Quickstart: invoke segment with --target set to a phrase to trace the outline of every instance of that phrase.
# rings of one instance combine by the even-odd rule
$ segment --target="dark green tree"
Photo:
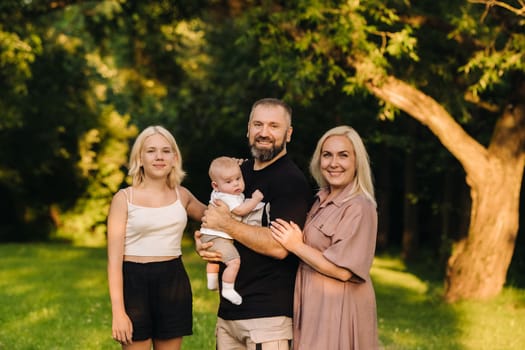
[[[502,289],[514,249],[519,217],[519,197],[525,161],[525,59],[525,35],[523,18],[502,8],[491,6],[484,8],[468,2],[447,1],[433,2],[386,1],[299,1],[292,4],[272,1],[248,8],[245,13],[255,25],[246,35],[258,38],[262,56],[257,71],[284,87],[289,95],[310,98],[316,95],[321,87],[344,82],[344,90],[351,95],[364,89],[379,99],[383,116],[391,119],[398,109],[426,126],[464,168],[472,202],[468,235],[454,245],[448,262],[445,297],[449,302],[467,298],[486,298],[498,294]],[[473,125],[484,126],[477,129]]]
[[[46,239],[52,234],[78,242],[103,242],[104,236],[100,234],[105,224],[106,206],[99,204],[107,201],[122,182],[124,176],[120,168],[125,162],[128,140],[135,132],[127,127],[127,119],[116,111],[104,93],[107,69],[98,58],[93,39],[83,30],[86,14],[102,17],[109,16],[112,2],[86,2],[74,3],[41,1],[25,2],[8,1],[1,4],[2,41],[0,45],[2,72],[0,79],[3,93],[0,102],[8,112],[1,122],[0,150],[0,188],[6,199],[8,221],[3,220],[2,239],[21,241]],[[82,213],[83,219],[72,222],[73,213]],[[115,163],[107,164],[109,148]]]

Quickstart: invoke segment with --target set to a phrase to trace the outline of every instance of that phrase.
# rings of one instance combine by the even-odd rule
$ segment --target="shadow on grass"
[[[378,321],[380,338],[385,350],[418,349],[436,349],[459,350],[464,349],[458,340],[460,333],[458,329],[457,319],[453,308],[441,302],[439,288],[431,287],[430,283],[421,280],[414,275],[407,272],[402,263],[397,259],[376,257],[372,271],[372,277],[376,293],[378,308]]]

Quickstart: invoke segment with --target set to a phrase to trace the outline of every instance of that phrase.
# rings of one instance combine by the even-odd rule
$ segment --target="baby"
[[[238,220],[263,204],[259,205],[264,197],[262,193],[258,190],[254,191],[250,199],[245,199],[243,192],[245,187],[240,167],[237,160],[233,158],[223,156],[215,159],[210,163],[209,174],[213,190],[211,194],[210,202],[219,199],[226,203],[231,211]],[[234,288],[235,281],[240,267],[240,257],[238,252],[233,243],[233,238],[224,232],[205,228],[201,228],[201,240],[203,243],[213,241],[213,246],[208,249],[220,252],[222,256],[222,261],[226,266],[222,276],[222,296],[234,304],[239,306],[242,302],[242,298]],[[207,274],[208,289],[215,290],[218,288],[218,282],[219,264],[215,263],[208,263],[206,268]]]

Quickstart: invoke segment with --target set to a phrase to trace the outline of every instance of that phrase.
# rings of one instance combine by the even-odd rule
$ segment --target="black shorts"
[[[169,261],[146,263],[124,262],[123,266],[124,288],[124,299],[126,311],[133,324],[133,332],[132,339],[137,341],[149,339],[170,339],[192,334],[192,293],[189,278],[180,257]]]

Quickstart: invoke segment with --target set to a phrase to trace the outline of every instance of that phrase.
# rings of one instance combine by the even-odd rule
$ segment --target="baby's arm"
[[[255,190],[252,194],[251,198],[247,198],[243,203],[236,207],[231,210],[232,213],[238,216],[244,216],[251,212],[262,200],[265,196],[259,190]]]

